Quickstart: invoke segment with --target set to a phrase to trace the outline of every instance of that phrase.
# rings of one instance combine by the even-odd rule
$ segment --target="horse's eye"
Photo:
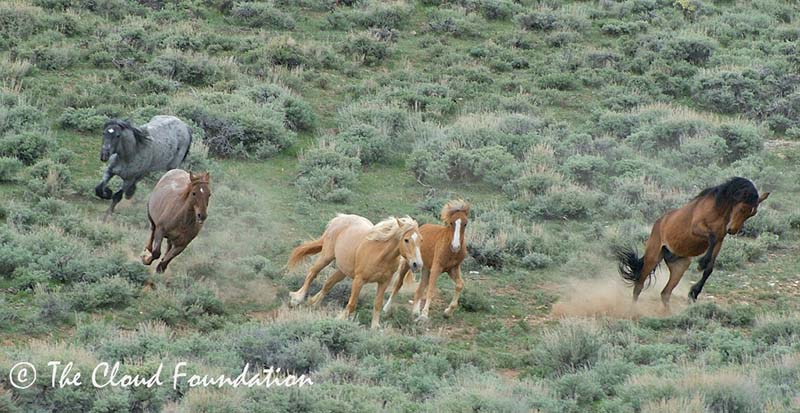
[[[410,241],[407,239],[405,239],[404,242],[407,243]]]
[[[194,192],[192,192],[192,196],[196,196],[196,193]]]

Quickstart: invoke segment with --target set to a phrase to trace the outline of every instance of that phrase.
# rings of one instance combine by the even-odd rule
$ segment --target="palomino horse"
[[[311,304],[318,304],[335,284],[348,277],[353,279],[351,296],[342,317],[347,318],[354,312],[360,291],[364,283],[378,283],[371,326],[376,329],[379,325],[380,311],[383,301],[384,294],[402,258],[408,261],[415,271],[423,266],[419,246],[421,239],[417,222],[409,217],[399,218],[391,217],[375,225],[361,216],[340,214],[328,223],[325,231],[319,239],[302,244],[293,250],[288,262],[288,267],[293,268],[306,256],[321,253],[307,274],[303,286],[297,291],[290,294],[292,305],[298,305],[304,300],[310,285],[321,270],[336,259],[336,270],[326,281],[321,291],[311,299]]]
[[[170,261],[180,254],[197,235],[201,229],[207,217],[207,209],[211,192],[209,186],[210,177],[207,172],[199,175],[195,175],[180,169],[174,169],[169,171],[159,180],[150,196],[147,208],[147,212],[151,227],[150,237],[145,247],[146,251],[142,257],[143,264],[148,265],[154,260],[159,258],[161,254],[161,243],[163,238],[167,238],[168,246],[167,251],[157,267],[156,271],[160,273],[166,269]]]
[[[462,200],[454,200],[449,202],[442,208],[440,216],[445,225],[425,224],[420,229],[423,238],[421,249],[424,266],[421,280],[415,292],[413,308],[414,314],[419,316],[420,321],[428,318],[430,304],[436,292],[436,283],[439,276],[442,272],[447,272],[455,284],[454,297],[444,312],[446,317],[450,317],[457,307],[459,298],[464,285],[460,266],[467,254],[464,238],[465,231],[468,221],[470,204]],[[398,279],[384,308],[385,312],[390,308],[393,298],[401,288],[409,268],[407,262],[402,262],[398,272]],[[421,302],[425,305],[420,312]]]
[[[669,310],[669,301],[672,291],[690,265],[691,258],[706,253],[699,261],[699,269],[703,271],[702,279],[691,287],[689,297],[692,301],[696,300],[712,271],[723,241],[727,234],[735,235],[739,232],[747,219],[755,215],[759,204],[769,197],[769,192],[759,195],[753,183],[746,178],[736,177],[718,186],[708,188],[704,190],[685,206],[668,212],[659,218],[652,227],[651,234],[647,242],[644,256],[639,258],[634,249],[622,249],[617,252],[620,272],[624,279],[634,283],[633,297],[636,302],[647,278],[652,274],[663,258],[670,271],[670,278],[661,293],[661,299],[665,309]]]

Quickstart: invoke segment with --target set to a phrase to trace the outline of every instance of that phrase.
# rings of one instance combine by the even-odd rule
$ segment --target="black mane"
[[[735,177],[720,185],[704,189],[695,199],[711,196],[715,197],[715,204],[718,209],[726,210],[739,203],[744,203],[750,206],[755,207],[758,203],[759,195],[755,186],[750,180],[740,177]]]
[[[138,142],[141,143],[149,138],[148,137],[147,134],[139,128],[133,126],[129,120],[113,119],[109,119],[104,125],[104,131],[110,127],[115,126],[120,129],[126,129],[131,131]]]

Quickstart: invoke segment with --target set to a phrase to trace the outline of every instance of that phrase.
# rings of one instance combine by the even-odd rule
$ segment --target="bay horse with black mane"
[[[164,174],[158,182],[150,196],[147,207],[147,213],[151,228],[150,236],[145,247],[145,252],[142,258],[143,265],[150,265],[153,260],[158,259],[161,255],[161,245],[163,238],[167,239],[167,250],[156,269],[159,273],[165,271],[171,260],[181,253],[198,234],[202,228],[208,214],[207,210],[211,192],[209,185],[210,177],[207,172],[198,175],[179,169],[173,169]]]
[[[734,235],[740,232],[746,220],[755,215],[760,204],[770,195],[769,191],[760,196],[752,181],[739,177],[734,177],[723,184],[705,189],[685,206],[665,213],[654,224],[643,257],[638,257],[635,249],[623,248],[616,252],[619,262],[619,269],[622,276],[626,281],[633,283],[633,300],[637,300],[649,276],[653,274],[662,260],[666,262],[670,272],[670,278],[661,293],[661,299],[665,309],[669,310],[669,302],[672,291],[690,266],[692,257],[703,255],[699,262],[699,270],[703,271],[702,277],[690,290],[689,297],[692,301],[696,300],[712,271],[724,239],[728,235]]]
[[[418,320],[424,320],[428,318],[430,305],[436,292],[436,283],[442,272],[447,272],[455,284],[453,299],[443,313],[447,317],[451,316],[457,308],[460,295],[464,285],[461,275],[461,264],[467,255],[466,245],[464,241],[470,206],[465,200],[452,200],[443,206],[440,217],[445,225],[426,224],[419,227],[422,238],[421,250],[423,263],[422,277],[414,295],[413,313],[418,316]],[[389,298],[384,307],[384,311],[389,311],[393,298],[401,288],[410,268],[406,262],[401,262],[396,283]]]

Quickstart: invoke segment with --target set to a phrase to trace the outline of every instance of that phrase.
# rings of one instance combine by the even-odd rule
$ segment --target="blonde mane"
[[[462,211],[467,214],[469,213],[470,205],[469,203],[461,199],[453,200],[446,203],[443,207],[441,211],[440,216],[441,220],[446,223],[450,223],[450,217],[455,213]]]
[[[418,223],[408,216],[400,218],[390,217],[376,224],[369,232],[366,238],[369,240],[378,241],[386,241],[395,238],[399,238],[407,232],[413,229],[418,229]]]

